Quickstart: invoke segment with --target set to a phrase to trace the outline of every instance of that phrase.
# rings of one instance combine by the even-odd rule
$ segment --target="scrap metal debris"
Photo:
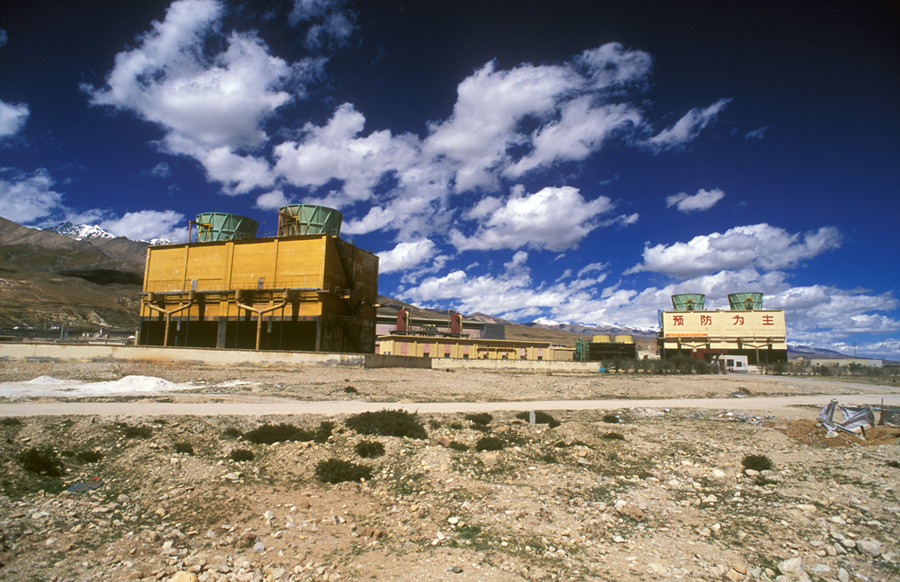
[[[828,432],[827,436],[837,436],[838,432],[842,432],[866,439],[866,429],[876,427],[876,417],[873,409],[870,405],[856,406],[845,406],[839,405],[837,400],[833,399],[829,404],[825,406],[819,414],[818,419]],[[879,424],[894,427],[900,426],[900,408],[887,408],[880,406],[881,419]],[[839,410],[843,418],[842,422],[836,421],[833,416]]]
[[[105,483],[97,477],[95,477],[88,481],[84,481],[77,483],[66,489],[70,492],[84,492],[93,490],[100,487]]]

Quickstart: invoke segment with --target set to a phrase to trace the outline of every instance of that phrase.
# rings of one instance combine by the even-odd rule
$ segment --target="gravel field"
[[[743,404],[756,397],[834,395],[843,403],[870,401],[899,392],[896,388],[792,378],[736,376],[681,377],[539,374],[400,369],[232,369],[99,363],[77,364],[2,362],[0,382],[24,382],[41,377],[102,383],[140,375],[193,386],[159,393],[113,393],[79,398],[44,396],[0,400],[3,413],[23,404],[145,404],[140,416],[90,414],[31,417],[5,415],[0,421],[0,461],[4,465],[0,501],[0,578],[7,580],[198,580],[202,581],[325,580],[491,581],[512,580],[900,580],[900,451],[896,429],[877,428],[864,441],[852,436],[829,438],[814,421],[817,406],[755,410]],[[510,401],[625,399],[616,410],[548,410],[550,423],[531,424],[510,410],[405,414],[423,431],[413,436],[368,435],[353,427],[355,414],[159,414],[153,406],[273,402],[398,403],[482,403],[487,409]],[[369,471],[363,480],[329,484],[322,468],[337,459]],[[724,398],[722,407],[656,408],[645,399]],[[297,432],[272,443],[255,442],[257,433],[282,424]],[[64,491],[78,482],[100,486],[87,492]]]

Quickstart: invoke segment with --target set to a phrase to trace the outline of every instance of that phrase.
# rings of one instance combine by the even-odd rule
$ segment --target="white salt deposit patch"
[[[26,382],[10,382],[0,383],[0,398],[9,399],[31,397],[65,397],[72,398],[106,396],[119,396],[137,394],[150,394],[195,389],[199,387],[192,383],[181,383],[177,384],[157,377],[139,376],[127,376],[115,381],[99,382],[83,382],[75,380],[64,380],[46,376],[42,376]]]
[[[26,384],[35,385],[55,385],[64,384],[68,381],[65,380],[57,379],[50,376],[40,376],[40,377],[27,381]]]
[[[261,384],[257,382],[246,381],[248,380],[233,379],[235,380],[230,380],[216,384],[217,387],[224,388],[232,387],[251,386],[256,386]]]

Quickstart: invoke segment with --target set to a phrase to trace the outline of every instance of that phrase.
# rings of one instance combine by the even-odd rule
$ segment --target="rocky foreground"
[[[291,417],[6,418],[0,421],[0,459],[3,471],[0,505],[0,578],[7,580],[198,580],[202,581],[399,580],[505,581],[510,580],[900,580],[900,456],[896,431],[874,430],[866,443],[852,437],[828,438],[811,420],[727,411],[669,411],[636,406],[614,412],[552,412],[551,424],[534,424],[509,412],[475,417],[459,414],[417,416],[425,433],[420,438],[364,435],[346,425],[347,418]],[[362,482],[324,483],[317,475],[317,466],[330,458],[351,461],[372,471]],[[265,425],[292,424],[313,436],[308,440],[254,444],[250,431]],[[59,475],[26,469],[22,451],[36,450],[59,460]],[[360,443],[380,443],[382,455],[363,457],[360,452]],[[321,381],[350,395],[344,378]],[[514,393],[516,379],[493,378]],[[79,482],[85,491],[65,491]]]

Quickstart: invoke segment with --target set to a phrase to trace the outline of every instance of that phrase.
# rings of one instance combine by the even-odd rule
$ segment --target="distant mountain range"
[[[139,301],[147,243],[132,241],[126,238],[96,236],[82,241],[47,230],[34,229],[0,218],[0,327],[8,329],[16,326],[39,329],[48,329],[66,326],[73,330],[96,330],[100,327],[136,328]]]
[[[64,222],[51,229],[34,229],[0,218],[0,327],[7,329],[20,326],[48,329],[66,325],[73,330],[95,330],[99,327],[137,328],[140,296],[146,252],[151,243],[114,236],[98,226],[80,225]],[[572,346],[579,337],[587,339],[594,335],[633,335],[639,344],[655,344],[657,329],[611,324],[563,323],[541,318],[529,323],[517,323],[482,313],[463,314],[466,319],[492,325],[509,339],[543,341]],[[379,296],[380,312],[394,313],[402,307],[408,307],[414,317],[444,319],[448,317],[446,310],[425,309],[385,296]],[[789,353],[809,357],[847,357],[837,352],[789,342]]]
[[[525,324],[534,327],[539,327],[549,329],[556,329],[580,335],[631,335],[637,338],[657,338],[658,329],[654,328],[636,327],[606,323],[593,324],[585,323],[562,323],[544,318],[539,318],[533,322]]]
[[[118,238],[97,225],[75,224],[67,221],[62,222],[55,226],[44,229],[73,239],[79,241],[103,239],[113,239]],[[159,238],[155,238],[148,241],[136,241],[139,242],[145,242],[150,245],[155,245],[170,244],[170,240]]]

